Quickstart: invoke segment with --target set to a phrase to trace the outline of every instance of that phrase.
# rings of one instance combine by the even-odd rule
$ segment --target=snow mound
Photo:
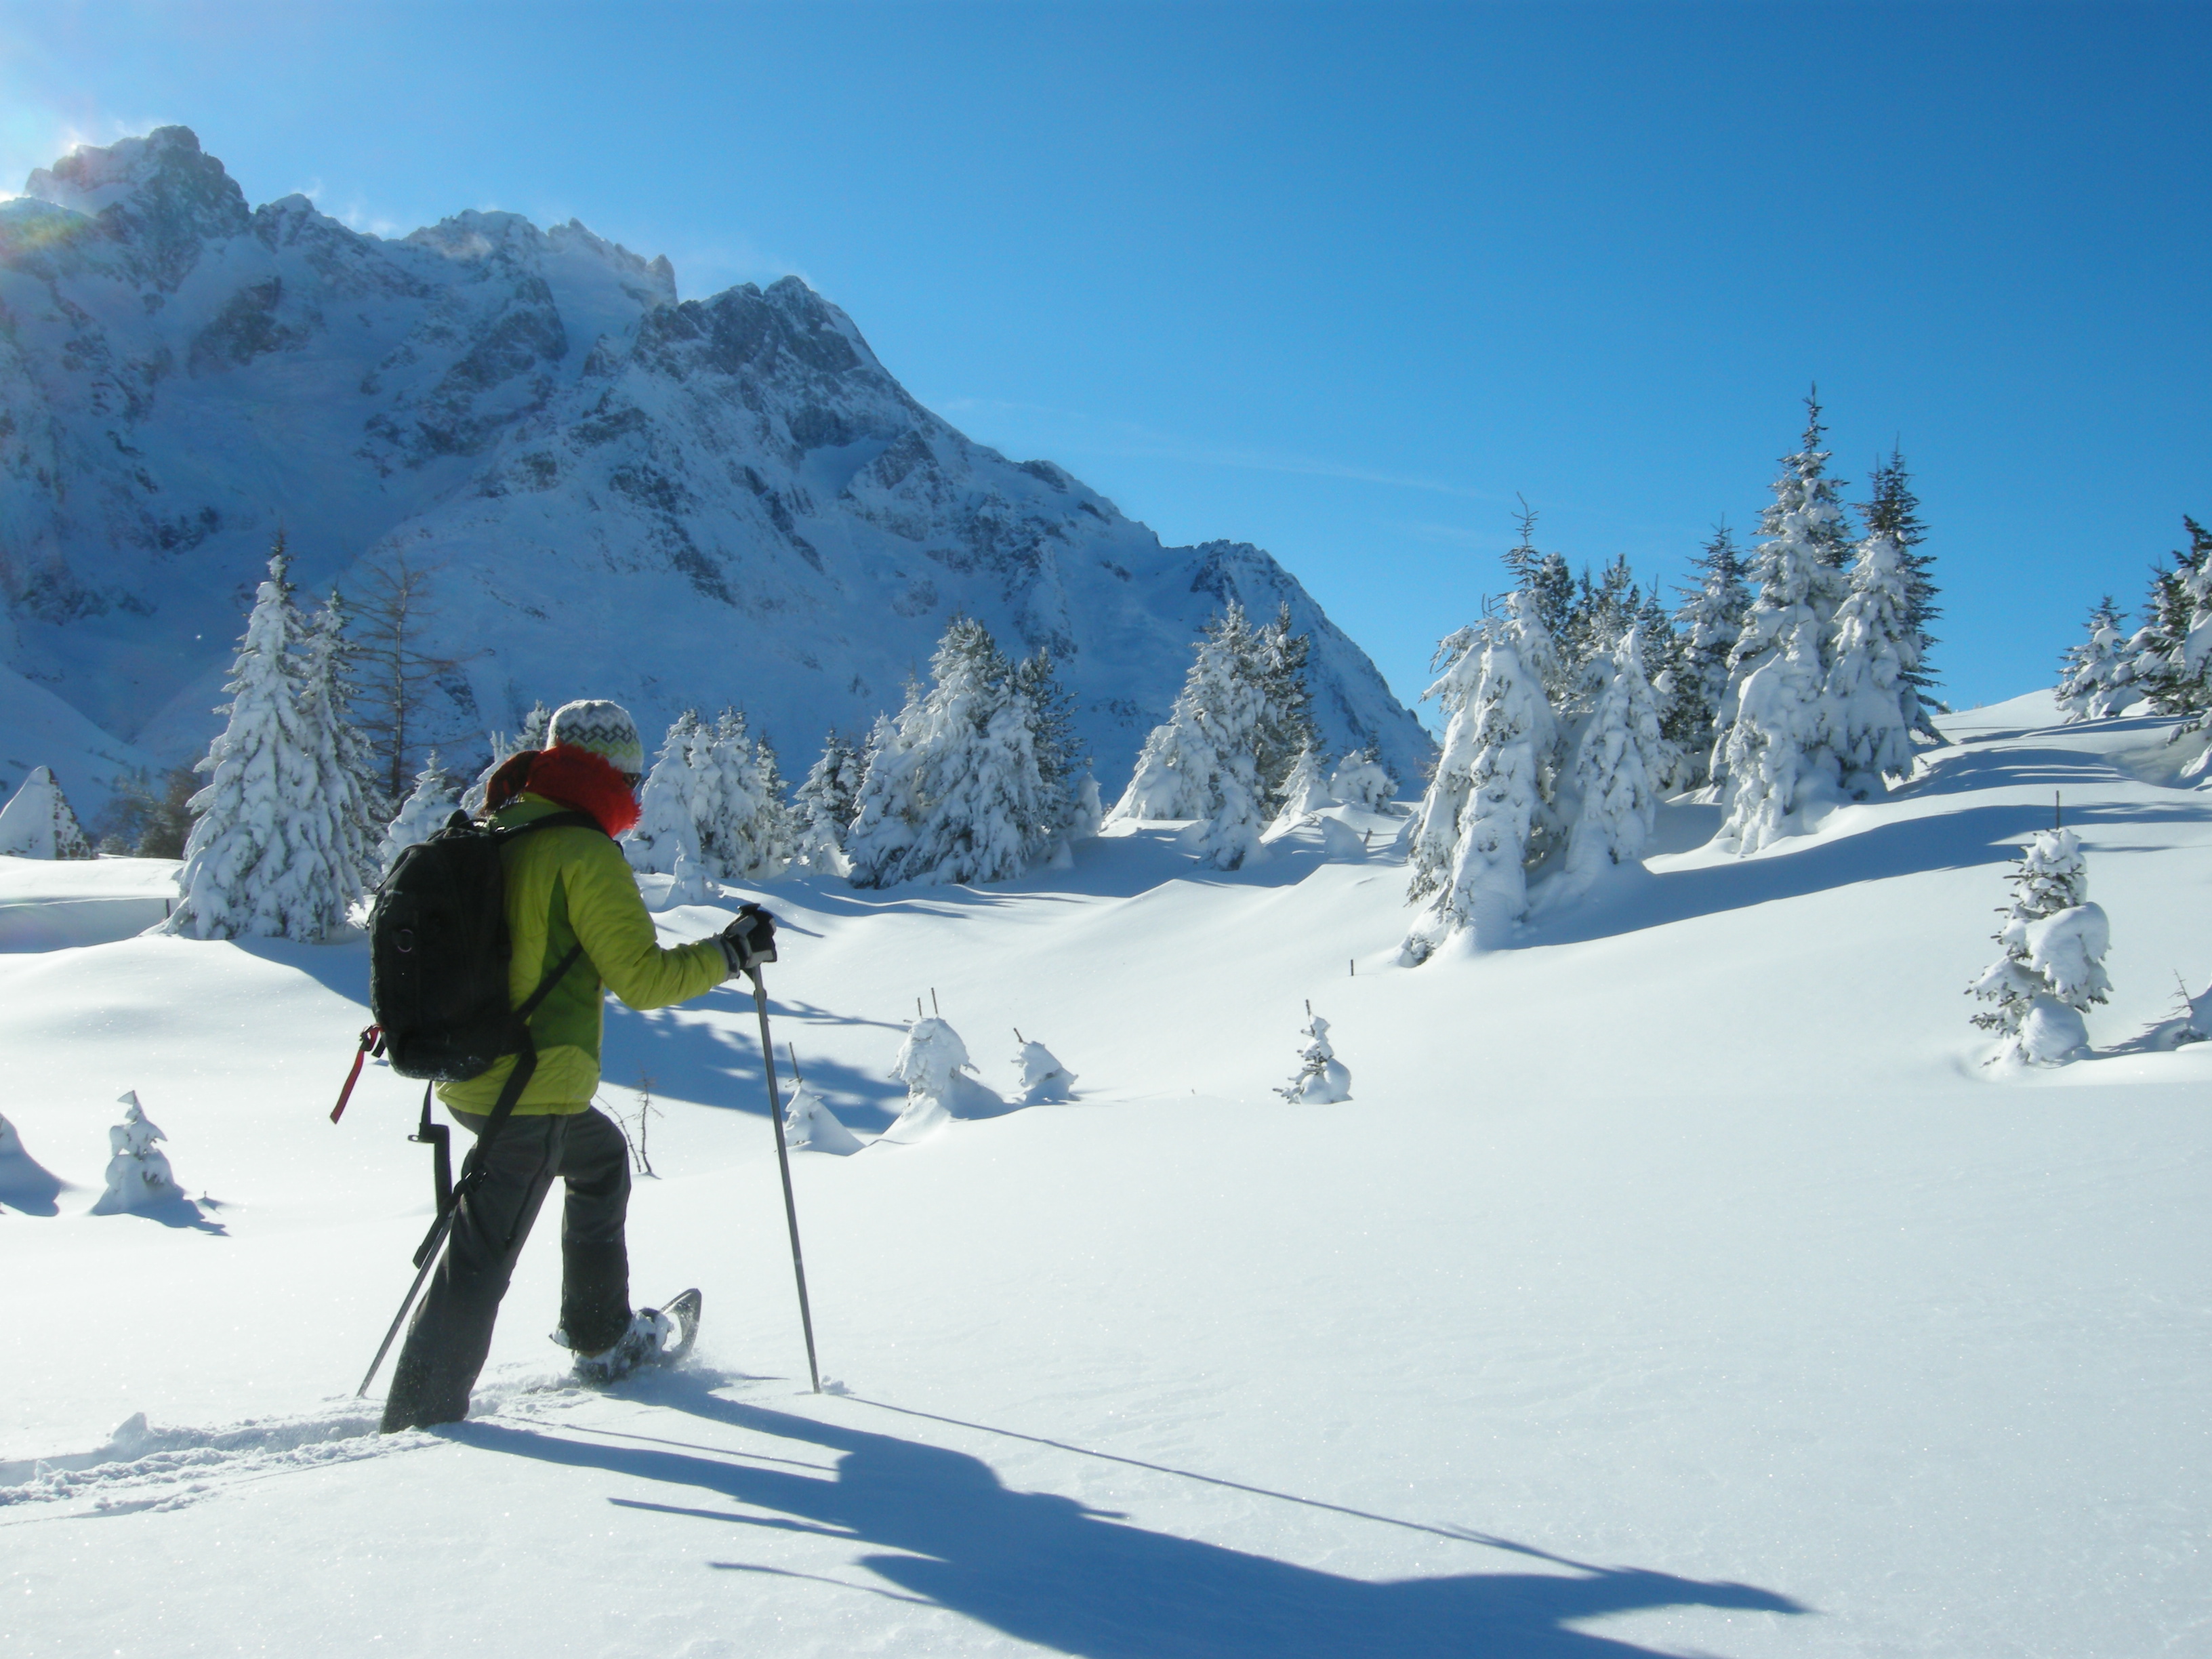
[[[785,1110],[787,1143],[791,1150],[807,1150],[845,1157],[862,1150],[865,1144],[842,1123],[811,1085],[802,1082],[795,1088]]]
[[[2013,1050],[2020,1058],[2033,1065],[2060,1065],[2084,1053],[2089,1045],[2086,1021],[2078,1011],[2047,994],[2034,996],[2014,1042]]]

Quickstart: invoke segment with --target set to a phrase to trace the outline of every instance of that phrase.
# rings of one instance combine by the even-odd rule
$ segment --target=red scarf
[[[574,745],[558,744],[541,751],[521,751],[501,764],[487,786],[486,813],[495,812],[524,792],[590,815],[611,837],[618,836],[635,825],[641,813],[639,803],[623,775],[599,754]]]

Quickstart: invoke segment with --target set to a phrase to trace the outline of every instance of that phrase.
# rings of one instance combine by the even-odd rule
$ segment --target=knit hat
[[[600,756],[626,777],[635,781],[643,773],[643,750],[638,731],[629,713],[619,704],[602,700],[579,700],[564,704],[552,714],[547,730],[547,746],[564,745],[581,749]]]

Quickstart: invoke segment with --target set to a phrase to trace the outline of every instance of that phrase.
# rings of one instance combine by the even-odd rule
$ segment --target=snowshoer
[[[555,827],[514,837],[501,848],[513,1006],[520,1008],[549,970],[579,946],[581,953],[528,1018],[538,1062],[504,1126],[483,1143],[482,1182],[459,1200],[445,1254],[431,1277],[395,1368],[381,1425],[386,1432],[464,1419],[517,1257],[553,1181],[564,1181],[561,1333],[585,1380],[606,1381],[669,1347],[676,1324],[659,1310],[631,1311],[624,1226],[630,1186],[628,1148],[616,1124],[589,1103],[599,1081],[603,992],[610,990],[635,1009],[653,1009],[695,998],[763,957],[775,934],[772,917],[748,905],[720,936],[664,949],[622,851],[612,840],[636,823],[643,750],[630,714],[612,702],[581,701],[563,705],[549,723],[546,748],[512,756],[489,780],[484,811],[495,827],[509,828],[549,814],[584,812],[599,827]],[[515,1061],[510,1055],[468,1081],[439,1085],[439,1097],[462,1125],[480,1135]]]

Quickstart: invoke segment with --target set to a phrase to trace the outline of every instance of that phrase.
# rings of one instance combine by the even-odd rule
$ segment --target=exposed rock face
[[[923,410],[878,362],[849,319],[795,277],[679,302],[672,271],[570,223],[544,231],[514,214],[468,212],[394,241],[356,233],[295,195],[254,210],[188,130],[170,127],[41,168],[0,212],[0,574],[7,663],[122,738],[170,757],[198,750],[270,538],[284,528],[305,598],[398,553],[436,568],[441,653],[466,659],[447,688],[448,740],[515,726],[530,704],[589,694],[627,701],[650,732],[686,705],[742,704],[795,760],[833,723],[855,729],[896,701],[953,613],[975,615],[1011,649],[1054,651],[1109,791],[1178,688],[1196,629],[1231,597],[1264,614],[1285,600],[1313,637],[1316,712],[1334,747],[1370,742],[1406,777],[1425,760],[1429,742],[1361,653],[1266,553],[1230,542],[1174,550],[1049,462],[1012,463]]]

